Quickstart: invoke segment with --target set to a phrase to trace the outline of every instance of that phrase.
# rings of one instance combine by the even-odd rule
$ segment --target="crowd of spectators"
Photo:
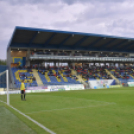
[[[36,64],[34,65],[33,65],[29,67],[25,67],[27,70],[27,72],[32,72],[33,67],[34,68],[38,70],[38,72],[39,72],[44,75],[47,73],[48,76],[54,76],[60,78],[61,78],[61,74],[59,73],[60,71],[63,75],[63,77],[72,77],[72,78],[77,80],[78,79],[76,75],[72,75],[71,70],[71,69],[75,69],[78,75],[82,75],[80,76],[85,79],[87,81],[93,79],[112,79],[112,77],[108,74],[107,73],[105,69],[107,69],[112,72],[112,74],[117,78],[128,79],[131,77],[129,76],[134,76],[133,68],[134,70],[134,68],[125,66],[118,67],[112,66],[97,66],[93,65],[91,66],[87,65],[83,65],[83,67],[79,66],[59,66],[61,67],[53,66],[46,66],[48,67],[40,66],[40,67]],[[22,77],[27,79],[27,75],[26,77],[25,74],[20,74],[20,77]],[[36,78],[32,78],[33,81]],[[55,72],[54,72],[51,70],[55,70]],[[19,68],[21,68],[20,66]]]

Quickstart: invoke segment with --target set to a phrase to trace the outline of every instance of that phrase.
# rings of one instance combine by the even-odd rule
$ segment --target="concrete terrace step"
[[[114,80],[115,78],[115,80],[118,84],[122,84],[121,83],[111,72],[106,69],[105,69],[107,74],[110,75]]]
[[[76,70],[71,69],[71,74],[74,75],[78,78],[78,81],[84,84],[86,84],[86,83],[80,75],[77,75],[77,74]]]
[[[59,73],[60,74],[64,81],[64,82],[68,82],[67,78],[62,76],[64,75],[63,74],[60,70]]]
[[[46,77],[47,82],[51,82],[50,77],[49,79],[48,72],[49,72],[48,70],[45,74],[45,79]]]
[[[33,74],[36,79],[36,81],[38,85],[43,85],[42,81],[39,76],[37,71],[35,69],[31,70],[33,71]]]
[[[58,82],[61,82],[61,79],[57,77],[56,78]],[[52,70],[53,74],[56,74],[56,71],[54,70]]]

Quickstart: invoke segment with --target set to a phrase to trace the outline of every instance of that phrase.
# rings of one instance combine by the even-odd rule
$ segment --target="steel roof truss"
[[[49,45],[49,43],[52,39],[57,33],[53,33],[49,39],[42,45],[45,46]]]
[[[134,42],[129,42],[131,43],[127,44],[127,46],[123,46],[122,50],[121,48],[122,51],[127,50],[130,46],[134,45]]]
[[[70,35],[61,42],[58,46],[59,49],[62,45],[64,45],[65,42],[69,40],[72,36],[72,34]]]
[[[37,31],[31,39],[29,43],[28,42],[29,47],[37,36],[38,34],[38,33]]]
[[[76,47],[79,47],[86,39],[90,37],[91,36],[86,36],[84,37],[77,42],[73,45],[74,49]]]
[[[92,43],[87,46],[87,49],[91,48],[101,40],[105,37],[102,37],[100,38],[97,40],[96,40]]]
[[[114,38],[108,42],[107,43],[102,45],[102,46],[99,47],[101,48],[106,47],[107,46],[116,40],[116,38]]]

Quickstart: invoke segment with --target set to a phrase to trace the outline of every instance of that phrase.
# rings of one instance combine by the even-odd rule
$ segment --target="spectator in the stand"
[[[36,78],[34,76],[32,80],[35,81],[36,81]]]

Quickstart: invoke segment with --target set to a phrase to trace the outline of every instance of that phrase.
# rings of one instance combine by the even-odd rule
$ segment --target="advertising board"
[[[69,85],[67,86],[68,90],[83,90],[84,89],[84,85],[82,84],[71,84],[73,85]]]
[[[74,90],[83,90],[84,89],[84,85],[82,84],[74,84],[70,85],[56,85],[46,86],[32,87],[27,87],[26,91],[25,89],[26,93],[44,92],[57,91]],[[9,91],[9,94],[20,94],[20,90],[16,90],[14,91]],[[1,95],[7,94],[7,92],[5,91],[1,91],[0,94]]]
[[[59,88],[61,89],[55,88],[51,88],[50,91],[65,91],[65,88]]]
[[[38,90],[40,89],[36,90],[30,90],[30,92],[29,91],[27,92],[27,91],[26,89],[26,93],[35,93],[36,92],[40,93],[38,92],[44,92],[48,91],[44,89]],[[50,91],[50,90],[49,89],[49,91]]]
[[[110,85],[109,88],[118,88],[122,87],[122,85]]]
[[[134,82],[128,82],[128,85],[129,87],[133,87],[134,86]]]
[[[27,90],[39,90],[44,89],[48,89],[48,87],[46,86],[40,86],[36,87],[27,87]]]
[[[83,84],[72,84],[70,85],[53,85],[55,86],[51,85],[53,86],[49,86],[47,87],[51,90],[49,91],[58,91],[71,90],[80,90],[84,89],[84,88]]]
[[[89,84],[91,89],[98,89],[105,88],[109,88],[110,84],[111,86],[114,81],[114,79],[109,79],[111,80],[96,80],[88,81]]]

